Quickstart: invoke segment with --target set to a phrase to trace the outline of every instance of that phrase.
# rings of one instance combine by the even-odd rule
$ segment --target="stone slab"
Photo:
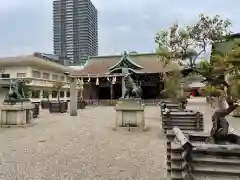
[[[0,121],[1,127],[6,126],[20,126],[25,125],[31,122],[32,118],[32,110],[34,107],[34,105],[28,102],[29,103],[18,103],[14,105],[6,104],[2,104],[4,105],[0,106],[1,116]]]
[[[24,124],[20,125],[22,124],[18,125],[1,125],[2,128],[21,128],[19,127],[23,128],[32,127],[36,125],[36,123],[34,122],[29,122],[31,123]]]
[[[119,100],[116,104],[116,108],[115,108],[118,112],[118,110],[133,111],[144,111],[144,106],[141,101],[141,99],[137,99],[139,98],[135,99],[123,99]]]
[[[0,109],[3,111],[20,111],[30,109],[34,109],[34,105],[30,104],[22,105],[15,104],[17,105],[4,105],[0,106]]]
[[[134,127],[130,127],[130,129],[136,129],[145,130],[147,129],[145,121],[144,112],[144,105],[142,104],[140,99],[122,99],[118,101],[115,108],[116,112],[116,119],[115,128],[113,129],[117,130],[118,128],[122,128],[129,129],[129,126],[136,126]]]

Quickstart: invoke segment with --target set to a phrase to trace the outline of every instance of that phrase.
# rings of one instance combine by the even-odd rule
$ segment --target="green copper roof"
[[[108,69],[111,71],[115,70],[113,69],[126,68],[135,69],[135,70],[139,69],[143,69],[143,67],[139,65],[130,59],[130,58],[126,52],[126,50],[121,58],[121,60],[113,66]]]

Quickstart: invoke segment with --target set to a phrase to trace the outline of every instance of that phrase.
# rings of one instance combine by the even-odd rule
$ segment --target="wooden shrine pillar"
[[[76,78],[71,78],[70,81],[70,116],[77,116],[77,82]]]
[[[110,83],[110,98],[113,99],[114,97],[113,85],[111,81]]]

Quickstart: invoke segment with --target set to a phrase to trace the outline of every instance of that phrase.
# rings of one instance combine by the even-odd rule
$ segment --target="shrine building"
[[[177,63],[172,63],[164,67],[163,62],[162,63],[156,53],[138,54],[127,54],[125,51],[122,55],[102,56],[98,56],[90,57],[84,67],[80,70],[74,70],[70,75],[71,78],[77,78],[79,81],[84,82],[83,99],[117,99],[121,97],[124,90],[123,85],[122,87],[123,82],[122,73],[123,69],[128,69],[128,72],[131,73],[131,77],[135,80],[136,84],[142,89],[142,99],[157,99],[162,97],[160,91],[164,88],[163,77],[163,73],[167,72],[180,67]]]

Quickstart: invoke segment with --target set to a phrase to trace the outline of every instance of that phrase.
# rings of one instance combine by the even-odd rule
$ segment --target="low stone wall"
[[[193,132],[185,136],[184,141],[174,140],[175,135],[170,131],[167,134],[168,139],[167,144],[167,168],[169,179],[193,179],[209,179],[213,180],[226,179],[235,179],[239,178],[240,174],[240,167],[239,169],[240,161],[240,145],[236,144],[221,145],[215,144],[206,144],[205,141],[208,137],[208,135],[203,133],[195,133]]]
[[[186,131],[203,131],[204,129],[203,114],[199,112],[191,111],[178,111],[174,112],[163,112],[162,115],[162,128],[166,134],[167,130],[171,130],[174,126],[178,126],[181,130]]]

